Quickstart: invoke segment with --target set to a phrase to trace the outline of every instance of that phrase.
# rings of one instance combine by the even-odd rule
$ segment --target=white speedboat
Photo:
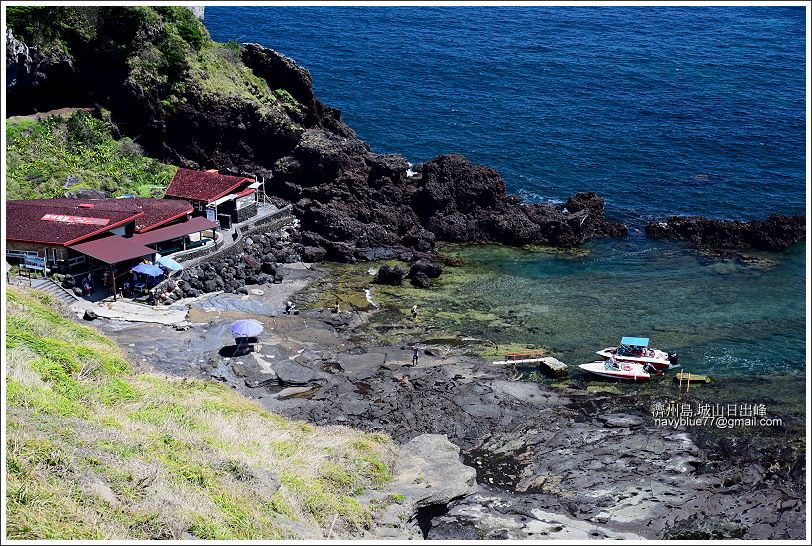
[[[644,364],[625,362],[615,362],[609,360],[605,361],[598,361],[579,365],[580,368],[592,374],[603,377],[628,380],[646,380],[650,378],[650,374],[644,368]]]
[[[666,369],[678,366],[678,357],[675,351],[668,352],[648,347],[649,342],[649,338],[623,337],[618,347],[609,347],[595,352],[606,359],[614,357],[621,362],[628,362],[642,364],[650,364],[656,368],[661,369]]]

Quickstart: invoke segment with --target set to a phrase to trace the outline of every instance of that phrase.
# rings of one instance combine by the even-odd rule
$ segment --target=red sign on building
[[[54,221],[76,224],[107,225],[110,220],[108,219],[85,217],[65,215],[45,214],[41,219],[43,220]]]

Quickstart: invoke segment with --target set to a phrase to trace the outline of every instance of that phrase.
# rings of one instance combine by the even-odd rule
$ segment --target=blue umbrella
[[[164,256],[157,259],[157,263],[162,266],[173,271],[178,271],[183,269],[183,266],[176,261],[169,257]]]
[[[132,270],[133,271],[153,277],[157,277],[163,275],[164,273],[162,269],[156,265],[150,264],[141,263],[133,267]]]
[[[257,335],[265,329],[262,324],[256,320],[252,319],[244,319],[236,322],[231,326],[231,331],[235,336],[248,337],[252,337]]]

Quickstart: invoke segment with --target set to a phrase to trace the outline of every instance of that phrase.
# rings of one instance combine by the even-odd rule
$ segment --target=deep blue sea
[[[629,224],[633,232],[627,239],[590,242],[581,256],[477,246],[459,251],[484,275],[476,285],[438,287],[437,313],[451,300],[495,313],[500,321],[460,323],[469,333],[550,346],[572,361],[591,359],[592,351],[625,335],[651,336],[654,347],[679,348],[692,370],[723,374],[805,373],[805,242],[770,258],[775,264],[760,268],[707,260],[683,245],[648,241],[640,232],[646,221],[676,213],[751,220],[776,212],[805,213],[805,14],[799,7],[206,7],[206,25],[216,41],[256,42],[288,55],[312,72],[316,96],[342,111],[344,119],[377,152],[402,154],[415,164],[452,151],[499,170],[511,191],[531,201],[561,202],[577,191],[595,191],[606,198],[608,215]]]

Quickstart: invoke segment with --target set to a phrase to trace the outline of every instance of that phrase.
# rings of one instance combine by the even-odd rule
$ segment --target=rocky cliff
[[[287,56],[256,44],[218,44],[210,40],[207,32],[188,9],[169,7],[79,7],[27,8],[12,15],[7,39],[8,113],[25,114],[65,106],[99,106],[109,110],[123,133],[138,141],[152,158],[189,168],[211,168],[263,177],[268,193],[293,205],[302,222],[303,242],[316,255],[344,261],[380,256],[383,248],[401,252],[430,250],[437,241],[575,245],[591,237],[625,235],[626,227],[604,219],[602,199],[591,193],[575,195],[565,206],[528,205],[506,192],[505,182],[494,169],[472,164],[460,155],[444,155],[424,164],[419,174],[413,174],[404,156],[375,154],[341,119],[340,111],[323,104],[313,95],[311,74]]]

